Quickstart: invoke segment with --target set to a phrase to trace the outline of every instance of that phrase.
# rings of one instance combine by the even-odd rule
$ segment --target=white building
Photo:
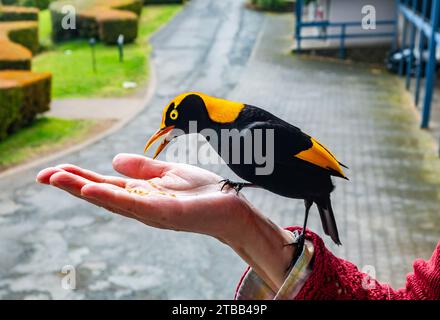
[[[314,40],[303,39],[301,44],[303,48],[312,47],[337,47],[341,44],[339,36],[343,30],[340,24],[344,24],[348,23],[345,28],[346,39],[344,40],[346,47],[378,44],[381,45],[391,43],[393,38],[390,34],[394,33],[395,27],[394,23],[382,24],[383,21],[392,22],[396,20],[397,15],[396,0],[315,0],[303,8],[303,22],[322,21],[327,21],[330,25],[337,24],[337,26],[303,27],[301,32],[302,36],[323,36],[327,35],[328,39]],[[356,38],[351,35],[358,35]],[[378,35],[376,38],[374,34]]]

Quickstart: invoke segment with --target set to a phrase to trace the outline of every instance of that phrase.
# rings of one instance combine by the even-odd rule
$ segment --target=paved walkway
[[[154,90],[155,84],[155,74],[151,71],[149,82],[146,87],[142,87],[125,97],[91,98],[72,98],[56,99],[52,101],[50,110],[44,116],[72,119],[114,120],[122,122],[126,122],[130,120],[145,107],[146,102],[150,99],[150,91]]]
[[[435,84],[435,86],[431,108],[431,117],[428,131],[430,132],[437,143],[439,155],[440,155],[440,83],[438,75]],[[423,100],[421,99],[418,107],[421,114],[422,110]],[[412,91],[415,91],[414,79],[412,82]],[[423,90],[421,90],[421,97],[423,97]]]
[[[418,129],[414,114],[401,98],[403,91],[395,78],[353,65],[293,57],[288,52],[293,21],[291,15],[266,15],[245,10],[238,1],[195,0],[154,38],[154,62],[158,75],[157,91],[146,111],[118,132],[87,148],[57,161],[73,163],[106,173],[111,173],[111,158],[118,152],[141,153],[146,139],[156,129],[161,117],[161,109],[172,96],[183,91],[196,90],[262,106],[313,134],[332,149],[344,163],[349,165],[350,182],[338,180],[333,199],[343,245],[337,249],[325,239],[334,252],[362,266],[373,265],[379,279],[397,286],[404,284],[404,274],[411,270],[411,261],[417,257],[428,258],[440,236],[438,208],[440,203],[440,166],[431,137]],[[54,189],[37,185],[34,180],[38,168],[0,181],[0,298],[118,298],[137,299],[160,298],[231,298],[244,265],[228,248],[212,239],[203,236],[152,229],[92,207]],[[281,225],[300,224],[303,216],[302,201],[284,199],[262,190],[244,190],[245,194],[260,209]],[[67,291],[61,288],[59,270],[65,265],[74,265],[77,271],[77,291]],[[312,213],[309,227],[322,234],[317,213]],[[207,167],[225,176],[232,176],[226,167]]]
[[[143,108],[144,99],[141,97],[135,97],[131,98],[95,98],[89,99],[83,98],[73,99],[58,99],[53,101],[51,105],[51,110],[45,114],[46,116],[73,119],[91,119],[102,120],[106,119],[121,120],[129,119]]]

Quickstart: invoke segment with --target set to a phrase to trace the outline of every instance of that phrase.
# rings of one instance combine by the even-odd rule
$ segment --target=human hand
[[[49,184],[68,192],[95,205],[103,207],[110,211],[132,218],[152,227],[193,232],[211,235],[226,243],[234,242],[242,235],[246,212],[251,212],[243,196],[237,196],[234,190],[221,190],[219,182],[222,178],[211,172],[190,165],[164,162],[136,155],[120,154],[113,159],[113,166],[115,170],[129,178],[102,175],[73,165],[67,164],[42,170],[37,177],[37,181],[44,184]]]

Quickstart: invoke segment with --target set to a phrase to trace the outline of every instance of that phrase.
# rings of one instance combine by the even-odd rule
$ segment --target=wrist
[[[243,203],[243,210],[240,214],[241,218],[239,227],[236,229],[241,231],[225,242],[250,265],[250,266],[274,291],[278,291],[287,276],[288,269],[292,261],[296,247],[288,244],[292,243],[293,239],[292,233],[279,227],[261,213],[248,202],[244,198]]]

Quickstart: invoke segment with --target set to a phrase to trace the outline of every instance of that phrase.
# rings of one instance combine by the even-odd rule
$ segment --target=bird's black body
[[[311,137],[304,133],[298,128],[290,124],[268,112],[255,106],[245,105],[234,123],[221,124],[211,123],[210,127],[218,132],[219,136],[222,129],[236,129],[242,133],[249,129],[251,133],[257,129],[268,130],[272,129],[274,134],[274,161],[273,172],[267,175],[257,175],[255,170],[259,165],[254,160],[249,164],[245,164],[243,160],[238,163],[232,163],[230,156],[234,151],[231,147],[225,156],[222,151],[222,139],[218,145],[212,144],[213,147],[237,176],[250,183],[282,196],[299,199],[303,199],[311,204],[316,203],[318,208],[325,233],[331,236],[335,243],[340,244],[339,237],[330,199],[330,194],[334,188],[331,178],[336,173],[294,157],[298,153],[312,147]],[[266,150],[266,142],[263,138],[263,150]],[[243,144],[239,147],[243,150]]]
[[[221,151],[221,146],[222,140],[220,140],[220,148],[216,150],[219,154],[227,163],[233,172],[243,179],[256,185],[280,195],[287,197],[302,199],[319,197],[325,194],[329,194],[334,188],[328,171],[300,159],[294,157],[294,155],[304,150],[309,149],[312,145],[310,137],[305,134],[298,128],[280,119],[268,112],[259,108],[247,104],[233,124],[215,125],[216,130],[227,129],[238,129],[241,133],[249,129],[254,138],[253,131],[257,129],[268,130],[273,130],[274,136],[274,152],[273,159],[274,161],[273,172],[267,175],[256,175],[255,168],[262,165],[255,163],[255,158],[251,164],[244,164],[242,160],[237,164],[231,163],[231,159],[224,159],[229,155],[235,151],[231,150],[225,157]],[[267,149],[266,142],[263,138],[263,150]]]
[[[163,128],[178,128],[189,134],[189,121],[197,121],[198,132],[204,134],[204,129],[213,129],[220,138],[214,143],[206,133],[206,138],[235,174],[252,185],[260,187],[282,196],[299,199],[304,199],[306,208],[305,227],[310,206],[314,203],[317,205],[325,233],[331,237],[335,243],[340,244],[338,232],[330,200],[330,194],[334,188],[331,176],[345,177],[336,158],[320,143],[296,127],[260,108],[245,104],[228,106],[229,101],[216,99],[212,102],[211,97],[200,94],[185,94],[177,103],[172,102],[164,111],[163,122]],[[273,161],[273,171],[266,174],[258,174],[255,170],[263,165],[252,156],[250,161],[245,162],[244,151],[246,147],[244,138],[238,146],[225,141],[222,137],[222,130],[235,130],[241,134],[250,134],[254,139],[257,131],[262,132],[261,148],[267,152],[271,150],[273,154],[269,155]],[[265,140],[267,131],[273,132],[273,139]],[[240,152],[240,161],[233,161],[231,155],[235,155]],[[268,148],[269,141],[273,141],[273,148]],[[172,111],[176,113],[174,120],[171,116]],[[228,116],[228,107],[231,111],[232,116]]]

